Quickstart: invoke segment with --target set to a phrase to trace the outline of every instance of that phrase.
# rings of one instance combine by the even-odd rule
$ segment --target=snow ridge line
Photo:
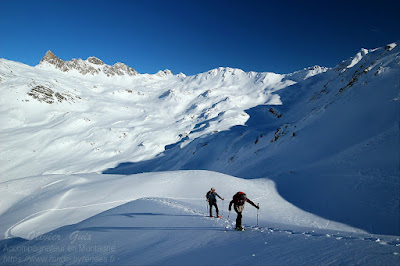
[[[107,202],[91,204],[79,206],[75,206],[62,208],[53,208],[39,211],[32,214],[24,218],[7,229],[5,233],[5,239],[16,237],[11,234],[11,232],[13,228],[32,218],[36,217],[44,213],[52,211],[59,211],[75,209],[81,208],[85,208],[104,205],[116,203],[123,203],[114,207],[118,207],[124,203],[126,203],[137,200],[142,198],[137,198],[135,199],[119,200]],[[151,200],[166,204],[166,205],[174,207],[178,207],[185,210],[189,211],[195,214],[201,214],[201,213],[193,210],[181,204],[169,202],[166,200],[161,200],[161,198],[143,198],[141,199],[147,200]],[[169,199],[180,200],[202,200],[202,198],[190,198],[172,197]]]
[[[5,239],[14,237],[11,232],[12,229],[26,221],[31,218],[39,216],[42,213],[53,211],[60,211],[74,209],[81,208],[85,208],[89,207],[105,205],[109,204],[122,202],[126,203],[133,200],[116,200],[118,201],[113,201],[101,203],[93,204],[78,206],[69,207],[61,208],[53,208],[39,211],[28,216],[24,218],[18,222],[7,229],[5,233]]]
[[[115,203],[125,203],[138,200],[146,200],[156,202],[178,209],[203,217],[207,215],[203,212],[191,208],[180,203],[171,201],[172,200],[181,199],[202,200],[202,198],[182,198],[178,197],[166,198],[147,197],[141,198],[124,200],[120,200],[79,206],[60,208],[55,208],[44,210],[31,214],[9,228],[5,233],[6,239],[15,237],[11,234],[12,229],[31,218],[50,211],[58,211],[96,206],[98,206]],[[400,238],[385,240],[371,234],[370,236],[355,236],[337,233],[318,233],[313,230],[311,231],[299,232],[288,229],[280,229],[269,227],[255,227],[250,227],[252,232],[258,232],[263,233],[267,230],[267,233],[286,233],[290,235],[303,235],[307,237],[320,237],[335,238],[338,240],[355,240],[373,242],[382,245],[388,245],[398,247],[400,247]],[[225,225],[224,230],[232,229],[231,221],[223,217],[221,219]],[[119,205],[114,207],[121,206]]]

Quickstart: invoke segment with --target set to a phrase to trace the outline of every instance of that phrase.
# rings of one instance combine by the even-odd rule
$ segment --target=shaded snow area
[[[400,265],[400,202],[399,147],[400,49],[397,42],[381,48],[361,51],[333,68],[315,66],[288,74],[245,72],[239,69],[219,68],[193,76],[175,75],[167,69],[156,74],[141,74],[120,62],[110,67],[95,57],[63,61],[49,51],[36,68],[0,58],[0,264],[53,265],[155,265],[257,264],[270,265],[309,264],[355,264]],[[252,201],[260,204],[260,211],[247,203],[242,217],[246,231],[234,231],[236,213],[228,211],[229,202],[237,191],[244,191]],[[221,218],[209,217],[205,195],[212,186],[225,201],[218,199]]]

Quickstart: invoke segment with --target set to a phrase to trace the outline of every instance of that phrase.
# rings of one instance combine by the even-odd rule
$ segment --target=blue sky
[[[238,68],[248,71],[268,71],[278,73],[289,73],[309,66],[318,65],[332,67],[357,53],[360,48],[375,48],[400,40],[400,4],[396,1],[257,1],[214,0],[124,1],[119,0],[101,1],[81,1],[0,0],[0,57],[30,65],[37,65],[47,50],[51,50],[63,60],[96,56],[108,64],[123,62],[134,68],[141,73],[152,73],[169,68],[175,73],[183,72],[188,75],[200,73],[221,66]]]

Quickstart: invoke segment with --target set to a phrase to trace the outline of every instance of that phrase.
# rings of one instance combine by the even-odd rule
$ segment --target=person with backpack
[[[237,214],[236,222],[236,226],[235,229],[239,230],[243,230],[242,223],[242,213],[244,209],[244,205],[246,201],[247,202],[254,206],[255,208],[259,209],[259,206],[258,206],[251,201],[251,200],[247,198],[247,195],[243,192],[239,191],[241,192],[238,192],[234,195],[232,200],[229,205],[229,211],[231,211],[231,207],[233,203],[234,207],[234,209]]]
[[[215,197],[219,197],[222,200],[224,200],[224,198],[222,198],[216,193],[215,188],[212,187],[210,191],[208,193],[207,191],[206,197],[208,204],[209,202],[210,217],[214,217],[212,215],[212,206],[214,206],[216,210],[216,218],[219,218],[219,210],[217,204],[217,198]]]

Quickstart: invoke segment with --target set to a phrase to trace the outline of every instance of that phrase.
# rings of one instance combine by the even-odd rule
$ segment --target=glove
[[[227,209],[230,211],[231,211],[231,208]]]
[[[257,209],[259,209],[259,206],[256,206]]]

